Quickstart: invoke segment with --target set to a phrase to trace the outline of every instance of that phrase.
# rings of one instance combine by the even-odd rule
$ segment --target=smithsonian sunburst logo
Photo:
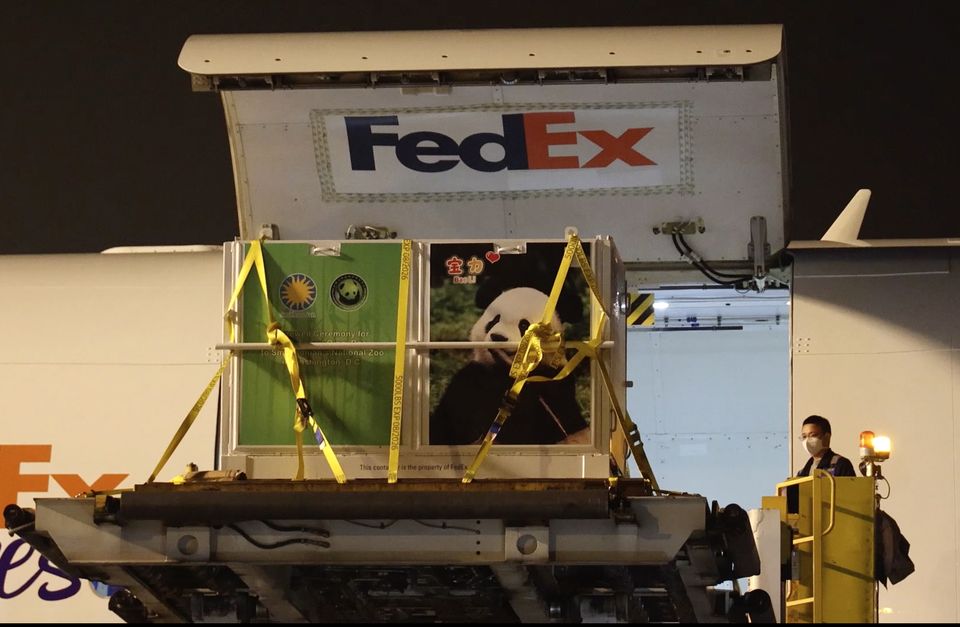
[[[317,293],[317,288],[316,284],[312,278],[302,273],[296,273],[288,276],[283,280],[280,286],[280,298],[281,302],[288,310],[295,311],[304,311],[310,308],[315,302]]]

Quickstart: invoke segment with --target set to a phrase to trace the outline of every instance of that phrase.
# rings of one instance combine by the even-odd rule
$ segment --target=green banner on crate
[[[314,247],[308,243],[268,242],[264,244],[264,260],[273,315],[282,330],[298,344],[310,342],[395,342],[401,250],[400,242],[341,243],[339,255],[314,254]],[[331,350],[299,350],[301,377],[318,422],[333,446],[385,445],[389,442],[394,349],[356,347]],[[241,446],[295,445],[295,436],[290,424],[296,408],[281,351],[240,352],[240,380],[239,442]],[[242,342],[262,342],[266,319],[263,298],[256,290],[246,290],[242,296]]]

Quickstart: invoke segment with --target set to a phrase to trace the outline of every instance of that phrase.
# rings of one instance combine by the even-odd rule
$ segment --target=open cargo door
[[[783,247],[785,216],[781,26],[661,27],[192,36],[185,44],[178,63],[192,75],[194,89],[221,92],[234,161],[241,238],[250,239],[266,224],[277,225],[282,239],[342,239],[363,226],[381,226],[406,238],[558,238],[569,225],[585,236],[614,235],[625,263],[676,258],[671,242],[658,227],[667,222],[703,220],[696,242],[699,255],[712,260],[747,260],[751,217],[762,215],[772,251]]]

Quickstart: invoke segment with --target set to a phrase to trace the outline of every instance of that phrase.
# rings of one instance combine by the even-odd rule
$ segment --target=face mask
[[[816,437],[809,437],[804,440],[803,444],[805,449],[811,456],[815,456],[823,450],[823,446],[820,438]]]

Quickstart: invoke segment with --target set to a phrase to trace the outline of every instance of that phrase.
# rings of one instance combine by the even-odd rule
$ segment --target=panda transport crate
[[[461,479],[474,458],[512,382],[510,367],[522,334],[541,319],[567,244],[567,240],[497,240],[413,240],[408,281],[401,282],[402,241],[264,241],[262,251],[268,296],[266,300],[252,271],[236,305],[237,335],[232,341],[227,332],[221,347],[235,350],[221,387],[220,468],[245,472],[250,479],[285,479],[297,474],[297,453],[293,423],[297,407],[283,353],[265,342],[263,329],[269,320],[264,304],[268,300],[272,318],[296,345],[301,379],[315,418],[348,479],[386,479],[392,426],[400,409],[399,479]],[[625,270],[611,237],[599,237],[582,242],[608,315],[597,359],[602,359],[613,385],[607,390],[594,359],[585,359],[567,376],[553,380],[576,351],[568,347],[547,353],[531,376],[551,379],[526,383],[476,477],[483,479],[607,479],[612,465],[624,470],[627,446],[609,395],[625,406]],[[549,326],[567,341],[591,339],[602,314],[577,263],[572,263],[561,288]],[[312,437],[305,437],[305,478],[326,480],[334,476]],[[226,294],[232,294],[249,244],[234,242],[225,246]],[[401,362],[396,363],[399,306],[404,288],[408,305]]]

